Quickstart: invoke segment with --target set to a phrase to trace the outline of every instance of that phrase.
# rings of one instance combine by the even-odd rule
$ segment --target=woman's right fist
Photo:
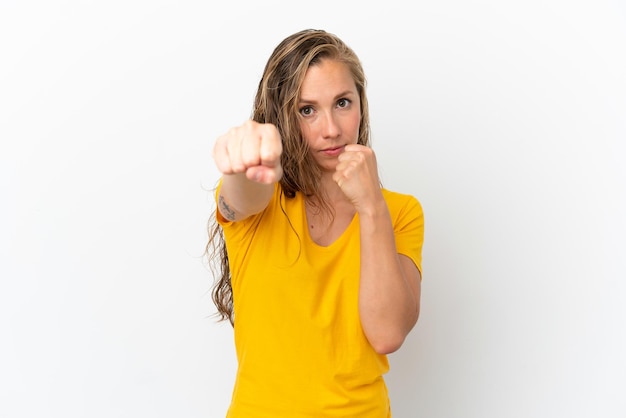
[[[213,151],[213,157],[217,167],[223,174],[235,174],[244,173],[249,180],[261,183],[271,184],[280,180],[283,174],[280,159],[282,152],[282,144],[279,132],[274,124],[264,124],[249,120],[242,125],[232,128],[224,135],[220,136],[216,141]]]

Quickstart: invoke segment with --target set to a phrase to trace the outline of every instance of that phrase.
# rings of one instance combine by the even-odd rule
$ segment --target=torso
[[[389,417],[389,398],[383,376],[389,369],[387,357],[376,353],[365,336],[361,326],[358,306],[360,275],[360,234],[355,209],[347,202],[334,200],[335,215],[334,223],[305,205],[305,198],[298,192],[294,198],[285,198],[277,185],[274,196],[264,211],[240,222],[222,221],[232,275],[235,319],[234,337],[237,353],[238,371],[228,418],[259,416],[299,418],[315,416],[376,418]],[[419,262],[420,237],[415,235],[415,224],[421,212],[417,204],[398,194],[386,193],[397,239],[398,250]]]

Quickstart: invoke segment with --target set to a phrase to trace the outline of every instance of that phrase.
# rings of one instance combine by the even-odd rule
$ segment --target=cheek
[[[300,123],[300,130],[302,137],[307,144],[311,145],[312,138],[314,138],[314,132],[312,128],[309,124],[304,123]]]
[[[357,137],[358,138],[361,120],[360,113],[355,113],[355,115],[351,118],[350,123],[350,130],[352,131],[353,135]]]

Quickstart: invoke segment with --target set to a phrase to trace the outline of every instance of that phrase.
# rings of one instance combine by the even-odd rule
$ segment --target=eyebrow
[[[337,100],[343,97],[351,95],[356,95],[357,93],[353,90],[347,90],[337,94],[334,98],[334,100]],[[300,98],[298,102],[300,104],[315,104],[318,103],[314,100],[312,100],[304,98]]]

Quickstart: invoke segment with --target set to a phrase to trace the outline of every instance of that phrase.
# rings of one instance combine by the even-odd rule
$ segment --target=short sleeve
[[[410,258],[415,264],[422,274],[422,251],[424,235],[424,217],[422,207],[419,201],[414,197],[409,195],[405,195],[400,204],[396,206],[392,212],[392,218],[397,252]]]

